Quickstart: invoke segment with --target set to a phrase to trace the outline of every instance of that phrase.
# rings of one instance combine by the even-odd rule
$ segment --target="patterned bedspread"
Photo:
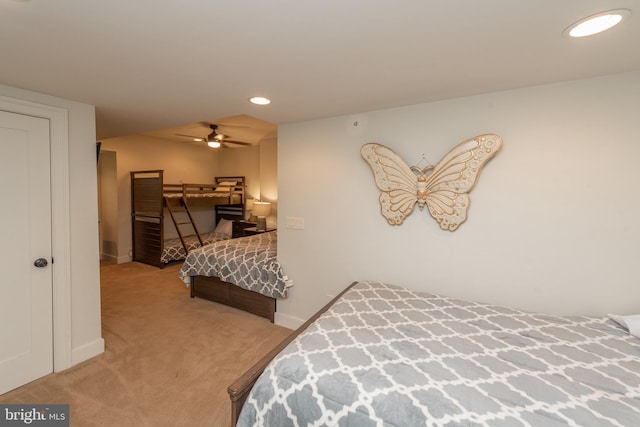
[[[221,241],[212,244],[195,250],[189,253],[179,273],[180,278],[184,280],[191,276],[212,276],[246,289],[274,298],[287,296],[287,289],[286,278],[276,257],[277,253],[277,231],[272,231],[251,236]]]
[[[187,254],[179,238],[165,240],[160,258],[162,263],[168,263],[174,261],[184,260]],[[211,232],[209,233],[200,234],[203,241],[203,245],[207,245],[218,241],[230,239],[231,235],[224,233]],[[199,241],[196,236],[192,236],[185,239],[186,246],[189,252],[201,246]]]
[[[607,318],[559,317],[529,313],[497,306],[469,302],[407,290],[375,282],[363,282],[356,285],[272,361],[253,388],[242,410],[238,426],[422,426],[426,425],[441,426],[640,426],[640,340]]]

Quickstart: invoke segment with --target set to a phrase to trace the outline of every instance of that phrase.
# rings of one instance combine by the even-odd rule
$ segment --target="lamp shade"
[[[270,215],[271,207],[271,203],[267,202],[260,202],[254,201],[253,205],[252,214],[254,216],[259,217],[261,216],[266,217]]]

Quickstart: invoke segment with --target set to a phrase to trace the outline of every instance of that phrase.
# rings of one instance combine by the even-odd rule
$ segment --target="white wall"
[[[279,126],[279,259],[295,285],[288,299],[279,302],[278,311],[282,323],[306,318],[353,280],[380,280],[426,291],[545,312],[567,314],[640,313],[640,288],[635,268],[640,250],[640,200],[638,196],[640,145],[640,72],[557,84]],[[418,164],[423,155],[433,164],[457,143],[481,133],[496,133],[504,139],[504,149],[484,168],[472,193],[468,219],[454,232],[442,231],[427,211],[417,210],[400,226],[389,226],[380,213],[377,190],[371,170],[358,152],[366,142],[377,142],[391,147],[411,165]],[[305,218],[305,230],[285,229],[287,215]]]
[[[0,85],[0,95],[33,103],[38,106],[48,106],[65,112],[68,129],[57,128],[60,122],[52,120],[52,135],[62,135],[63,140],[52,153],[52,166],[53,184],[62,177],[68,182],[68,195],[65,188],[52,187],[53,206],[68,198],[68,206],[57,208],[53,208],[53,255],[56,260],[54,264],[54,289],[58,270],[68,268],[68,283],[61,286],[66,289],[61,297],[56,296],[61,292],[54,290],[54,322],[70,324],[70,350],[55,348],[55,354],[64,353],[65,361],[55,360],[54,365],[56,370],[81,362],[104,351],[104,342],[101,336],[99,261],[95,128],[95,108],[89,105]],[[58,151],[67,148],[68,154],[64,161],[60,161]],[[58,301],[68,298],[70,303],[64,308]],[[54,331],[54,339],[56,346],[60,343]],[[67,164],[65,170],[61,170],[61,164]],[[68,229],[63,228],[62,223],[68,223]],[[62,246],[59,241],[69,241]],[[59,328],[54,323],[54,330]]]

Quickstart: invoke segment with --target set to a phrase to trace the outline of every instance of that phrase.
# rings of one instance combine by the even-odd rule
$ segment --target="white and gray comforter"
[[[410,291],[376,282],[362,282],[357,284],[270,363],[253,388],[243,408],[238,426],[560,426],[640,426],[640,340],[612,321],[602,318],[548,316]]]
[[[188,252],[189,252],[201,246],[200,242],[196,236],[191,236],[184,239],[187,246],[187,252],[185,249],[180,238],[167,239],[164,243],[161,255],[161,262],[166,264],[175,261],[184,260]],[[202,246],[210,244],[217,241],[230,239],[231,235],[230,234],[215,232],[204,233],[200,236],[203,242]]]
[[[179,272],[179,277],[189,284],[189,276],[204,276],[215,277],[238,286],[273,298],[286,297],[288,292],[286,278],[277,259],[277,231],[272,231],[251,236],[219,241],[194,250],[190,252]]]

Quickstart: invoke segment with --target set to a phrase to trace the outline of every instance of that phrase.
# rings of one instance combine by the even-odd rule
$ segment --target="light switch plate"
[[[290,229],[304,229],[304,218],[300,217],[287,217],[286,220],[286,227]]]

